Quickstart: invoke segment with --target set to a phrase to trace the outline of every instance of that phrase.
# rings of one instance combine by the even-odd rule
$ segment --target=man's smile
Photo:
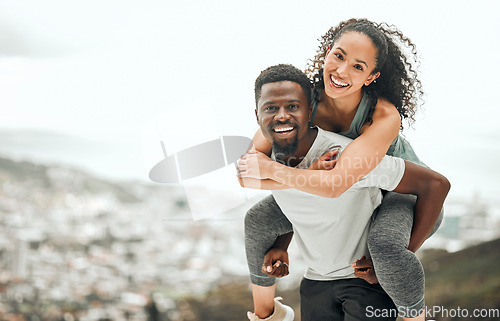
[[[272,126],[271,130],[277,138],[285,138],[290,136],[294,133],[296,132],[297,126],[293,126],[290,124],[277,124],[279,125]]]

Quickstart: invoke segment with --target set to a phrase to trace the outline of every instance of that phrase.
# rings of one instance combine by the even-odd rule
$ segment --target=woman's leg
[[[393,300],[397,307],[399,312],[404,319],[419,317],[423,320],[422,312],[425,305],[424,298],[425,280],[423,268],[415,254],[407,249],[412,229],[416,196],[389,192],[385,196],[372,222],[368,239],[368,246],[378,280],[381,286]],[[441,223],[443,216],[442,211],[432,233],[436,231]]]
[[[264,318],[272,314],[274,309],[275,283],[275,279],[267,276],[261,270],[265,255],[275,242],[278,236],[292,232],[292,225],[284,215],[274,199],[275,198],[271,195],[262,200],[251,208],[247,213],[245,219],[245,242],[247,261],[249,267],[252,286],[254,305],[254,313],[260,318]]]

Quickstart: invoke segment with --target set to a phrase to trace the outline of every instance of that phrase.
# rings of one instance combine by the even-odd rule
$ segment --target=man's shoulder
[[[343,146],[344,147],[348,145],[348,144],[353,140],[349,138],[344,136],[337,133],[332,132],[324,130],[319,127],[318,128],[318,137],[321,137],[321,140],[326,143]]]

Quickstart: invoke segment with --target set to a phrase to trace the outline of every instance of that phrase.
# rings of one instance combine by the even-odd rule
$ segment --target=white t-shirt
[[[276,201],[283,212],[293,225],[295,239],[305,261],[308,266],[304,277],[313,280],[331,280],[355,277],[351,263],[364,256],[369,257],[367,245],[367,238],[372,214],[382,201],[381,189],[390,191],[397,187],[404,173],[405,167],[402,159],[389,156],[385,156],[379,165],[366,176],[337,198],[327,198],[314,195],[294,189],[278,190],[272,192]],[[341,135],[317,128],[318,134],[309,151],[297,168],[306,168],[326,152],[335,149],[343,150],[352,140]]]

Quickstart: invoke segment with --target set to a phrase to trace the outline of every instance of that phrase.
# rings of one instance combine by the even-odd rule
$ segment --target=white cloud
[[[1,127],[50,129],[92,138],[123,141],[140,137],[144,126],[152,119],[169,112],[185,108],[197,100],[213,114],[214,122],[224,134],[241,134],[250,136],[256,127],[253,112],[253,81],[260,71],[272,64],[287,62],[302,68],[313,55],[318,43],[316,39],[334,24],[350,17],[367,17],[377,21],[386,21],[397,26],[416,43],[422,57],[422,78],[427,97],[424,112],[418,115],[415,131],[407,133],[413,143],[429,163],[436,162],[435,155],[423,154],[446,135],[448,140],[461,139],[468,135],[473,142],[477,133],[483,133],[485,128],[491,128],[491,134],[497,134],[498,106],[495,87],[500,68],[495,62],[500,46],[498,39],[500,23],[496,16],[496,2],[471,3],[463,1],[424,1],[414,4],[398,1],[367,1],[344,3],[317,1],[308,2],[272,1],[239,2],[221,1],[100,1],[70,2],[61,0],[35,1],[20,0],[0,2],[0,84],[2,103]]]

